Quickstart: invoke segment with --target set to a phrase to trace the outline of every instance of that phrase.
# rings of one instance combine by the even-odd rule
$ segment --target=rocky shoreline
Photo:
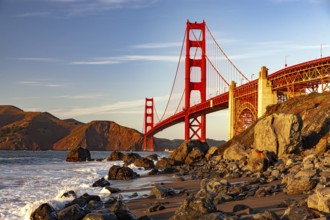
[[[325,92],[291,99],[284,103],[270,106],[265,115],[254,124],[225,144],[219,147],[209,147],[207,143],[198,141],[186,141],[179,146],[167,158],[158,158],[156,154],[144,158],[137,154],[131,153],[112,152],[107,160],[124,160],[124,167],[115,166],[110,168],[107,179],[95,180],[100,187],[108,188],[108,181],[114,179],[129,180],[135,178],[142,178],[127,167],[130,163],[149,171],[148,175],[172,175],[174,182],[150,186],[150,193],[137,199],[124,202],[120,193],[106,201],[101,201],[97,196],[85,195],[77,198],[73,196],[72,200],[63,210],[55,210],[47,204],[43,204],[31,215],[31,219],[82,219],[86,220],[111,219],[169,219],[173,220],[186,219],[268,219],[272,220],[281,219],[285,220],[306,219],[330,219],[330,92]],[[70,158],[76,158],[79,162],[79,149],[75,155],[71,154]],[[80,160],[88,160],[88,154],[81,153],[86,156]],[[133,192],[132,197],[137,196]]]
[[[263,171],[252,172],[248,169],[249,163],[245,161],[237,162],[225,159],[219,160],[213,155],[207,155],[212,152],[216,154],[214,150],[203,143],[194,141],[184,143],[168,157],[157,160],[155,167],[148,167],[150,158],[157,159],[154,154],[144,158],[137,154],[131,153],[112,152],[107,160],[123,160],[125,165],[133,163],[150,170],[149,175],[171,175],[174,182],[150,186],[150,193],[142,198],[124,201],[120,193],[126,190],[111,188],[111,180],[115,179],[126,180],[141,178],[128,167],[113,166],[109,169],[108,180],[103,178],[95,181],[93,187],[103,187],[116,195],[103,202],[98,196],[85,194],[78,198],[73,191],[67,192],[62,196],[72,198],[63,210],[56,210],[48,204],[43,204],[31,214],[31,219],[82,219],[86,220],[101,219],[219,219],[313,219],[317,218],[326,219],[330,217],[330,185],[329,181],[330,161],[330,150],[321,156],[311,155],[304,158],[296,155],[289,155],[285,158],[274,161]],[[209,157],[209,160],[201,160],[200,155]],[[181,157],[181,162],[174,159]],[[137,195],[132,192],[131,198]],[[169,165],[175,161],[176,165]]]

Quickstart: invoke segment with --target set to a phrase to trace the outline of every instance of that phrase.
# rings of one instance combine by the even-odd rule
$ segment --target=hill
[[[122,126],[112,121],[93,121],[86,124],[73,119],[66,119],[62,120],[46,112],[26,112],[14,106],[4,105],[0,107],[0,150],[70,150],[80,146],[89,150],[101,151],[116,150],[142,150],[143,138],[143,134],[134,129]],[[155,138],[155,151],[162,151],[165,149],[174,149],[184,141],[180,139],[172,140]],[[214,140],[208,140],[210,145],[221,145],[222,142],[218,142]]]

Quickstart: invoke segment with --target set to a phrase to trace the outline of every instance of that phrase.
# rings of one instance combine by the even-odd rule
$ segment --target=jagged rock
[[[127,220],[134,220],[138,219],[136,217],[128,208],[122,201],[123,200],[119,200],[109,209],[113,212],[114,212],[117,217],[118,220],[122,220],[120,219]]]
[[[147,173],[149,174],[147,175],[155,175],[159,173],[158,169],[153,169]]]
[[[64,220],[80,220],[84,218],[89,212],[81,207],[77,204],[73,204],[73,205],[67,207],[59,211],[58,214],[59,219]]]
[[[307,204],[309,208],[315,209],[322,212],[329,213],[330,213],[330,187],[325,187],[322,185],[318,184],[316,188],[314,193],[308,197]]]
[[[211,157],[218,156],[220,155],[221,157],[220,153],[220,150],[221,148],[217,146],[214,146],[210,147],[206,155],[205,156],[205,157],[208,161]]]
[[[158,161],[158,155],[156,154],[151,154],[144,157],[148,159],[150,160],[157,161]]]
[[[104,204],[102,201],[91,200],[92,201],[87,202],[89,203],[84,207],[88,210],[99,210],[103,208]]]
[[[127,153],[126,155],[125,153],[122,159],[123,160],[125,165],[129,165],[135,162],[135,160],[142,158],[139,154],[135,153]]]
[[[117,193],[121,191],[119,188],[112,187],[108,186],[106,186],[105,189],[106,189],[110,192],[113,193]]]
[[[246,205],[242,204],[236,204],[233,208],[232,212],[236,215],[239,216],[246,215],[250,215],[255,213],[255,211],[250,207]]]
[[[206,142],[202,142],[197,140],[191,140],[189,141],[185,141],[177,148],[170,154],[169,158],[173,159],[179,164],[190,164],[193,162],[203,159],[209,148],[208,144]]]
[[[93,200],[96,201],[100,201],[100,197],[96,195],[90,195],[86,193],[84,194],[78,198],[75,199],[66,206],[70,206],[76,204],[80,206],[81,207],[82,207],[86,206],[89,202]]]
[[[43,203],[45,204],[41,204],[36,210],[34,210],[30,217],[30,220],[58,220],[58,217],[56,212],[54,208],[47,203]]]
[[[63,194],[61,197],[62,198],[66,198],[73,197],[74,199],[78,197],[77,196],[76,193],[72,190],[69,191],[64,193]]]
[[[139,158],[134,161],[134,165],[138,167],[142,167],[146,170],[153,169],[155,166],[153,161],[146,158]]]
[[[245,147],[239,143],[235,143],[233,144],[225,150],[224,151],[223,158],[227,160],[233,160],[238,161],[243,159],[247,157],[248,156],[248,152],[247,152]]]
[[[90,213],[86,215],[83,219],[84,220],[118,220],[116,215],[113,213],[110,212],[106,213]]]
[[[78,148],[73,150],[69,152],[68,152],[67,156],[66,161],[71,162],[76,162],[89,161],[91,160],[91,156],[89,150],[85,149],[81,147]]]
[[[159,170],[163,170],[163,171],[168,168],[170,168],[175,165],[177,165],[176,161],[174,159],[170,158],[161,158],[158,162],[157,160],[156,166]]]
[[[102,187],[109,186],[110,185],[110,181],[109,183],[108,181],[103,178],[105,177],[102,177],[102,178],[98,180],[94,183],[93,183],[92,187]]]
[[[113,151],[109,156],[107,159],[107,161],[118,161],[123,159],[124,154],[122,152],[118,151]]]
[[[154,212],[163,210],[166,208],[164,206],[160,204],[155,204],[157,205],[154,205],[148,208],[148,212]]]
[[[108,175],[108,179],[111,180],[127,180],[136,178],[138,175],[138,174],[128,167],[122,167],[115,165],[113,165],[109,170]]]
[[[277,159],[276,155],[274,155],[274,153],[266,151],[261,152],[261,151],[256,150],[252,149],[250,154],[249,156],[247,168],[248,169],[252,172],[261,172],[266,171],[269,166],[275,163]]]
[[[239,220],[239,218],[237,216],[230,213],[216,212],[212,212],[214,213],[207,214],[200,217],[199,220]]]
[[[155,186],[155,187],[151,189],[150,196],[154,196],[158,199],[164,198],[176,195],[177,194],[179,194],[173,189],[162,185],[159,185]]]
[[[199,219],[201,217],[217,211],[217,210],[213,202],[209,199],[208,199],[201,197],[196,197],[196,198],[193,196],[189,198],[184,200],[182,204],[175,212],[174,216],[170,217],[170,220],[195,219]]]
[[[308,177],[301,177],[297,178],[288,178],[287,183],[287,187],[286,185],[285,192],[288,194],[296,194],[307,193],[315,187],[315,183],[317,183],[312,179]]]
[[[310,179],[317,175],[317,171],[314,169],[305,169],[301,170],[294,176],[295,178],[304,177],[310,178]]]
[[[287,208],[282,216],[281,215],[281,220],[288,220],[305,219],[313,219],[313,215],[312,214],[308,212],[307,208],[303,206],[291,206]]]
[[[292,153],[293,151],[297,150],[300,145],[301,147],[301,133],[302,121],[299,115],[293,114],[274,114],[266,117],[258,121],[254,128],[254,141],[253,145],[256,150],[263,151],[271,151],[280,157],[284,154]]]
[[[254,215],[253,216],[253,220],[280,220],[280,218],[276,213],[266,210],[268,211],[266,211],[262,213],[258,213]]]

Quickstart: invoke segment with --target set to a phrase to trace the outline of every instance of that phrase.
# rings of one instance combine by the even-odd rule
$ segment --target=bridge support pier
[[[233,80],[229,86],[229,93],[228,110],[228,139],[231,139],[235,134],[234,128],[235,120],[235,105],[234,94],[234,90],[236,86],[236,84]]]
[[[264,66],[262,66],[260,72],[259,71],[258,86],[258,114],[258,118],[262,116],[266,111],[266,109],[268,105],[276,104],[277,102],[277,92],[272,90],[272,83],[267,79],[268,73],[268,69]]]

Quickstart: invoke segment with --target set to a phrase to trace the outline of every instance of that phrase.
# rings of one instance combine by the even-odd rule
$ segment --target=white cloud
[[[82,95],[69,95],[61,96],[57,96],[54,98],[58,98],[73,99],[93,99],[103,97],[105,96],[102,94],[84,94]]]
[[[70,63],[70,64],[79,65],[108,65],[137,61],[153,61],[172,62],[178,62],[179,57],[177,56],[170,56],[150,55],[128,55],[126,56],[111,57],[99,58],[94,58],[89,60],[81,61],[75,61]]]
[[[16,60],[27,61],[43,62],[57,62],[61,61],[61,60],[54,58],[50,58],[34,57],[18,57],[20,58],[15,58]]]
[[[56,88],[60,87],[64,87],[67,85],[56,83],[52,83],[48,81],[50,80],[39,79],[41,80],[30,81],[26,80],[28,81],[20,81],[16,83],[29,86],[36,86],[45,87]]]
[[[169,42],[165,43],[149,43],[136,45],[132,46],[133,48],[142,49],[156,49],[165,48],[176,47],[180,47],[182,44],[182,42]]]
[[[45,17],[51,15],[51,13],[49,12],[27,12],[29,13],[24,13],[16,15],[16,17]]]
[[[66,11],[68,15],[75,15],[87,13],[90,13],[106,11],[115,9],[130,8],[143,8],[148,7],[158,1],[159,0],[92,0],[94,1],[88,0],[48,0],[48,1],[63,7],[62,9]]]

